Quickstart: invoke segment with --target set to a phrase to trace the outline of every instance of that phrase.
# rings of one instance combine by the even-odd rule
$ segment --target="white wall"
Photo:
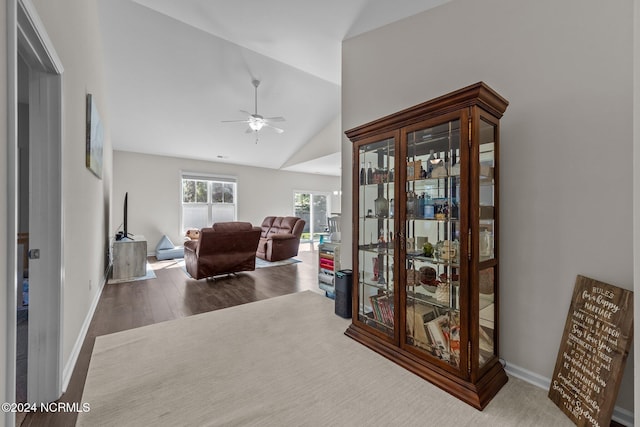
[[[101,44],[99,34],[96,0],[89,0],[80,2],[72,0],[32,0],[63,65],[63,186],[64,248],[63,329],[63,363],[67,372],[71,367],[73,352],[78,350],[78,339],[92,304],[97,297],[104,278],[109,230],[112,154],[106,106],[107,91],[104,87]],[[105,137],[102,181],[94,176],[85,166],[86,93],[92,93],[105,128]]]
[[[640,0],[634,0],[634,109],[634,174],[633,178],[634,188],[634,258],[635,262],[634,269],[634,317],[636,321],[640,318]],[[634,407],[636,410],[640,409],[640,373],[635,369]],[[640,366],[640,328],[636,326],[634,340],[635,361],[635,366]]]
[[[333,154],[338,153],[341,148],[340,144],[341,138],[341,124],[340,115],[329,122],[326,127],[322,129],[319,133],[309,140],[309,142],[292,156],[282,166],[282,168],[295,165]]]
[[[501,122],[501,271],[500,354],[508,363],[549,379],[552,373],[577,274],[581,274],[628,289],[633,288],[632,191],[633,24],[632,1],[603,2],[598,0],[539,0],[456,0],[424,13],[343,42],[343,126],[345,130],[482,80],[511,102]],[[628,411],[633,409],[633,355],[626,369],[617,404]],[[351,143],[343,140],[343,190],[351,188]],[[343,222],[343,242],[350,224],[347,216]]]
[[[122,222],[122,205],[125,192],[128,192],[128,232],[145,235],[148,242],[148,251],[151,255],[160,239],[164,233],[178,246],[183,240],[180,223],[181,171],[228,175],[237,177],[238,193],[238,221],[247,221],[259,226],[265,217],[271,215],[284,216],[293,214],[293,190],[309,190],[330,192],[340,189],[340,178],[336,177],[288,172],[269,169],[151,155],[119,151],[114,151],[113,176],[113,194],[114,198],[112,227],[114,231]],[[339,198],[332,196],[332,212],[339,210]]]

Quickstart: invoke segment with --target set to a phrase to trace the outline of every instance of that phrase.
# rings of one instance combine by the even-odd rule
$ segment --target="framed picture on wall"
[[[87,122],[86,131],[86,167],[95,175],[100,179],[102,178],[103,153],[104,135],[103,127],[92,95],[87,93],[86,104],[86,118]]]

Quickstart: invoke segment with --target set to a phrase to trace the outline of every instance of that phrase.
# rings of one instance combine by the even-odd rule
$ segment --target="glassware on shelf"
[[[431,198],[431,196],[427,194],[425,199],[424,202],[423,213],[422,217],[429,219],[433,219],[435,216],[435,207],[433,198]]]
[[[444,240],[437,243],[436,246],[436,256],[440,259],[446,261],[452,261],[456,259],[458,252],[459,245],[457,241]]]
[[[493,237],[491,232],[485,229],[481,229],[479,237],[479,252],[481,257],[490,257],[492,253],[493,247]]]
[[[373,184],[373,171],[371,162],[368,162],[367,175],[367,184]]]
[[[374,201],[375,213],[376,217],[381,218],[387,218],[389,215],[389,203],[387,199],[383,196],[381,195]]]
[[[415,249],[414,242],[414,238],[412,237],[410,237],[406,239],[406,248],[407,252],[413,252]]]
[[[366,176],[365,165],[364,161],[361,162],[360,177],[360,185],[364,185],[367,183],[366,180]]]
[[[442,282],[437,284],[437,287],[435,293],[435,299],[440,303],[449,305],[450,293],[450,284],[447,282]]]
[[[407,193],[406,212],[407,217],[411,218],[416,216],[416,204],[417,202],[415,192],[411,191]]]

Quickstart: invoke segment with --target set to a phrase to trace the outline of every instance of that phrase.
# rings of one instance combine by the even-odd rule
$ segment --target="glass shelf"
[[[369,245],[365,245],[359,246],[359,251],[375,254],[393,256],[394,254],[394,249],[391,247],[381,248],[376,244],[371,244]]]
[[[445,223],[445,222],[452,223],[458,223],[460,220],[457,218],[446,218],[442,219],[434,218],[428,218],[413,216],[407,216],[407,221],[415,220],[424,221],[436,222]]]
[[[366,184],[360,184],[360,187],[364,189],[367,188],[378,188],[378,186],[383,185],[389,185],[389,187],[393,187],[395,181],[383,181],[385,182]]]
[[[446,259],[434,257],[428,257],[421,254],[413,253],[407,253],[407,259],[419,261],[426,262],[436,265],[444,265],[456,268],[456,267],[460,267],[458,257],[451,259]]]
[[[381,290],[390,293],[388,294],[393,294],[394,282],[390,280],[380,283],[377,279],[373,278],[373,274],[367,273],[362,281],[362,284],[367,286]]]
[[[450,284],[450,294],[449,301],[444,302],[436,299],[436,293],[427,291],[426,289],[420,289],[416,291],[420,286],[408,286],[407,293],[407,298],[408,302],[417,302],[449,310],[453,310],[459,313],[459,302],[455,302],[459,296],[459,284]],[[409,290],[413,288],[413,291]],[[451,303],[453,298],[453,304]]]

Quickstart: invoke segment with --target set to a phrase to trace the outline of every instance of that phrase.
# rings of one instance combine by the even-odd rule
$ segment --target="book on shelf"
[[[407,334],[413,337],[414,340],[423,347],[428,347],[433,346],[426,330],[425,323],[435,318],[435,314],[434,307],[417,303],[415,303],[407,308]]]
[[[450,328],[448,315],[444,314],[431,321],[427,322],[425,325],[438,355],[443,359],[448,361],[450,358],[449,335]]]
[[[374,319],[389,326],[393,326],[394,322],[393,305],[393,300],[386,295],[375,295],[370,297],[370,301],[372,306],[373,311]]]
[[[378,321],[381,321],[381,314],[379,308],[378,302],[376,296],[372,296],[370,297],[369,297],[371,305],[372,310],[373,318]]]

